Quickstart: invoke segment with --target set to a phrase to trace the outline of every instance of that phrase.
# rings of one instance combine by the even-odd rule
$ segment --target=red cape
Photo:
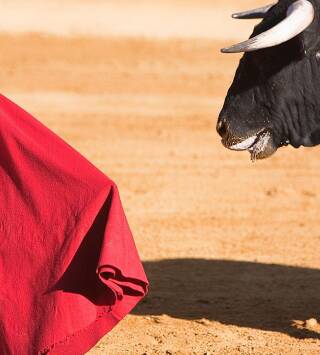
[[[123,211],[117,188],[114,183],[78,153],[26,112],[4,97],[0,96],[0,283],[0,354],[42,354],[77,355],[88,351],[104,335],[108,332],[127,314],[147,292],[148,283]]]

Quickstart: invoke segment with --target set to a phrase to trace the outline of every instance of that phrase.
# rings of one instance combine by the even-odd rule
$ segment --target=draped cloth
[[[0,355],[47,354],[71,355],[83,354],[91,348],[125,316],[129,313],[147,292],[148,282],[139,258],[121,203],[116,185],[107,177],[71,147],[30,115],[3,96],[0,96],[0,302]]]

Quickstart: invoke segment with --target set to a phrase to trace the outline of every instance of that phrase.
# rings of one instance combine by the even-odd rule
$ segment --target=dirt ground
[[[217,115],[239,59],[237,55],[223,56],[218,49],[229,43],[229,35],[235,32],[234,39],[253,25],[233,23],[227,35],[221,27],[221,14],[263,3],[259,1],[228,1],[219,3],[220,12],[214,13],[215,1],[174,1],[176,9],[170,7],[170,16],[179,18],[181,5],[196,7],[194,22],[187,25],[183,37],[179,31],[157,37],[157,31],[150,33],[140,25],[136,32],[129,27],[120,35],[106,31],[97,36],[94,31],[85,36],[75,26],[73,37],[63,32],[63,24],[56,34],[41,16],[41,34],[27,15],[20,27],[9,26],[6,33],[0,34],[0,79],[2,92],[29,111],[66,140],[117,182],[121,192],[123,203],[151,284],[149,296],[130,315],[91,351],[90,355],[145,354],[264,354],[320,354],[320,327],[305,326],[304,321],[310,318],[320,318],[320,239],[319,222],[320,198],[320,148],[304,149],[281,148],[271,159],[252,164],[247,153],[234,153],[223,148],[215,131]],[[203,37],[191,28],[201,24],[201,6],[211,7],[217,28],[214,34]],[[4,12],[17,8],[22,4],[16,1],[2,2]],[[97,1],[97,13],[103,4],[126,6],[126,1]],[[90,2],[68,0],[65,6],[81,6]],[[28,6],[36,13],[38,1],[31,1]]]

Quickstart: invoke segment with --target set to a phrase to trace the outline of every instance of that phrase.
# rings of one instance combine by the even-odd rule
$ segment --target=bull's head
[[[233,15],[234,18],[263,18],[262,22],[256,26],[250,40],[222,49],[223,53],[246,52],[241,60],[233,82],[229,90],[217,124],[217,131],[221,135],[224,146],[234,150],[248,150],[251,154],[252,159],[260,159],[268,157],[276,151],[279,147],[290,144],[295,147],[304,146],[313,146],[320,143],[320,2],[316,0],[279,0],[277,4]]]

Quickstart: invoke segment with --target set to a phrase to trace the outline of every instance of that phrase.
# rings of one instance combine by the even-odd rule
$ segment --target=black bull
[[[313,146],[320,143],[320,0],[303,0],[303,2],[314,5],[314,16],[310,25],[297,35],[281,44],[247,52],[242,48],[246,46],[234,46],[221,51],[232,52],[234,48],[238,48],[238,52],[242,51],[246,52],[240,62],[233,82],[229,90],[223,107],[218,119],[217,130],[225,147],[236,150],[248,150],[251,154],[252,159],[260,159],[268,157],[274,153],[279,147],[290,144],[296,148],[303,146]],[[277,4],[268,8],[264,15],[256,16],[264,18],[255,28],[251,38],[267,31],[273,28],[287,17],[291,5],[299,2],[291,0],[280,0]]]

